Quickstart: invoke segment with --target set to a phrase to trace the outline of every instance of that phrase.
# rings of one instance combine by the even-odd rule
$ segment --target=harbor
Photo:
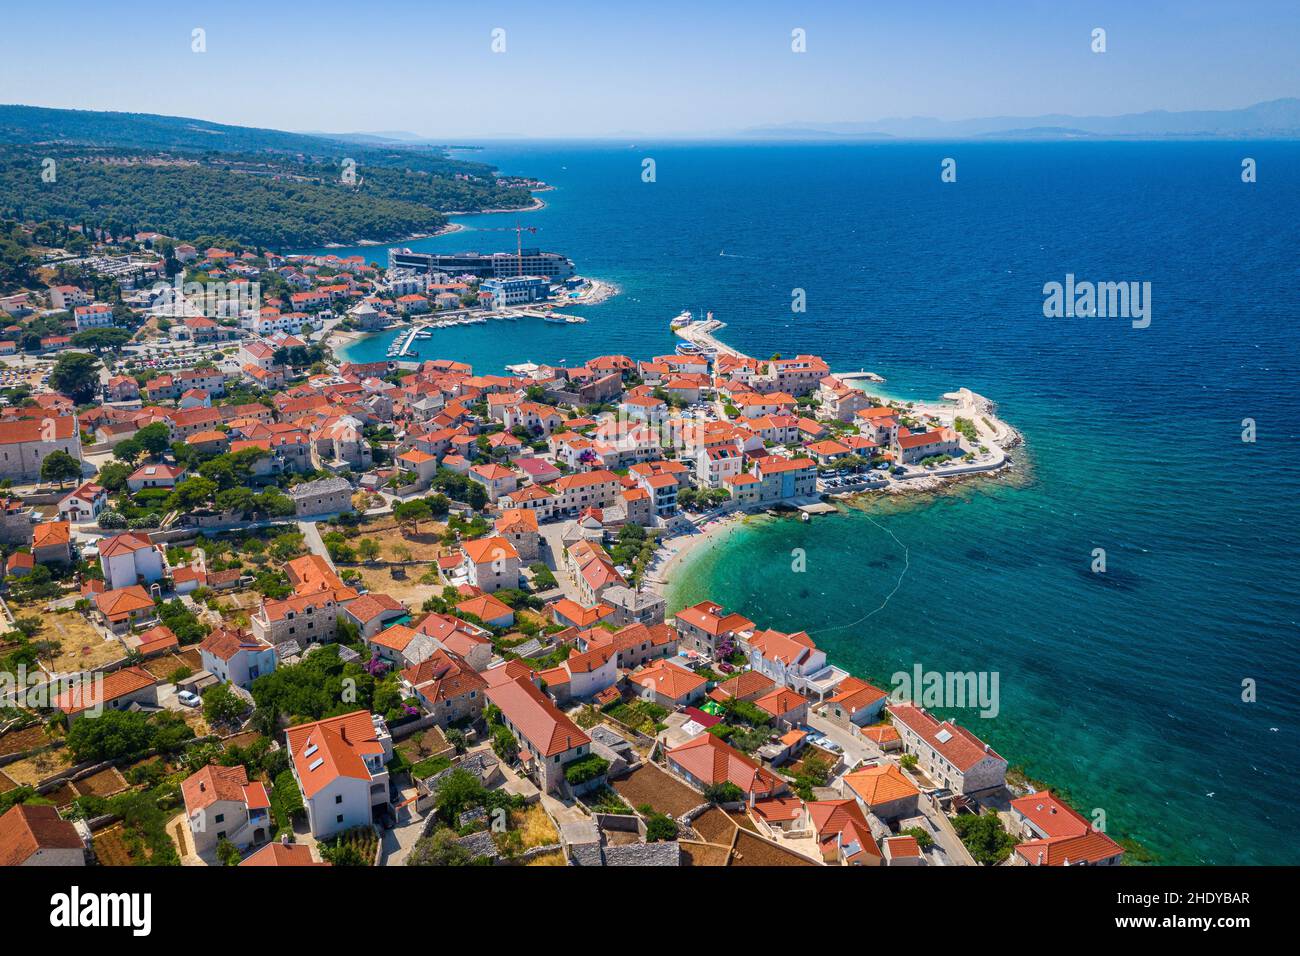
[[[398,336],[388,348],[387,355],[390,359],[400,359],[411,355],[418,340],[430,339],[437,330],[486,324],[490,321],[517,321],[521,319],[539,319],[550,324],[573,325],[584,324],[588,321],[584,317],[563,314],[548,308],[519,307],[502,309],[486,313],[477,312],[465,314],[457,318],[448,318],[415,324],[405,334]]]

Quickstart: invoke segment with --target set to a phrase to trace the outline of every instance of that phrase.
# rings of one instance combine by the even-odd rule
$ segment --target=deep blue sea
[[[1135,839],[1164,863],[1297,863],[1300,820],[1289,805],[1300,762],[1300,594],[1295,573],[1300,527],[1300,332],[1297,315],[1300,143],[733,144],[509,144],[464,154],[554,183],[538,213],[463,217],[470,229],[537,225],[536,245],[571,256],[581,272],[616,282],[620,296],[580,311],[586,326],[505,323],[436,332],[422,354],[463,360],[491,372],[512,361],[578,361],[609,351],[644,357],[672,350],[667,320],[685,307],[727,321],[722,338],[751,354],[818,352],[838,371],[867,368],[887,377],[887,394],[922,399],[965,385],[997,401],[1002,415],[1025,433],[1016,481],[965,485],[954,495],[880,504],[808,524],[772,519],[751,522],[689,564],[671,595],[674,607],[709,596],[770,627],[810,630],[836,662],[885,685],[896,670],[998,671],[1002,698],[997,718],[952,712],[1032,776],[1064,789],[1082,810],[1104,809],[1110,834]],[[1136,330],[1124,319],[1043,317],[1043,285],[1071,274],[1090,281],[1150,281],[1151,326]],[[447,251],[513,249],[513,232],[463,232],[407,245]],[[350,358],[383,357],[390,334],[353,345]],[[1241,182],[1242,158],[1258,161],[1258,183]],[[957,182],[940,182],[940,161],[957,160]],[[791,313],[792,289],[806,290],[807,313]],[[1107,573],[1089,571],[1095,548],[1106,549]],[[804,548],[808,570],[792,571],[791,549]],[[641,181],[643,158],[655,159],[656,182]],[[1256,420],[1257,441],[1241,441],[1244,418]],[[1256,701],[1242,701],[1245,680],[1256,682]],[[355,250],[386,262],[384,249]]]

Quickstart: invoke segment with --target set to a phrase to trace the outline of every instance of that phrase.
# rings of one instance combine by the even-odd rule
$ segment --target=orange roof
[[[910,704],[898,704],[888,707],[892,716],[917,734],[961,772],[965,772],[987,757],[1002,759],[996,752],[968,730],[949,721],[939,722],[925,711]]]
[[[329,862],[319,862],[313,859],[310,847],[305,844],[285,844],[273,842],[267,844],[241,862],[239,866],[331,866]]]
[[[74,825],[60,817],[56,808],[52,805],[18,804],[0,816],[0,867],[20,866],[42,849],[82,849],[83,845]]]
[[[422,662],[401,672],[401,676],[431,705],[470,693],[484,691],[487,687],[486,681],[461,657],[444,649],[439,649]]]
[[[513,679],[489,688],[487,692],[489,698],[511,722],[519,733],[533,746],[542,757],[551,757],[590,743],[590,738],[568,717],[557,708],[548,696],[527,679]]]
[[[66,521],[51,521],[38,524],[34,527],[32,545],[33,549],[47,547],[68,545],[70,541],[70,523]]]
[[[117,621],[137,612],[152,609],[155,603],[140,585],[133,585],[104,592],[95,596],[96,607],[111,621]]]
[[[482,621],[487,622],[513,614],[513,610],[502,601],[489,594],[483,594],[469,599],[456,605],[456,610],[461,613],[473,615]]]
[[[152,541],[147,534],[135,532],[126,532],[111,537],[103,541],[99,549],[100,557],[112,557],[124,554],[129,554],[139,550],[153,547]]]
[[[792,689],[783,686],[776,688],[754,701],[755,705],[775,716],[781,716],[807,704],[807,700]]]
[[[808,803],[808,810],[824,854],[835,849],[836,844],[850,863],[861,855],[881,857],[865,815],[856,800],[840,800],[816,801]]]
[[[363,709],[345,715],[290,727],[286,731],[286,739],[303,796],[309,799],[340,777],[369,780],[371,775],[364,761],[365,756],[382,755],[384,751],[369,713]]]
[[[102,688],[98,676],[71,688],[56,697],[53,703],[56,708],[69,715],[74,715],[140,691],[157,683],[155,678],[137,665],[102,675]]]
[[[693,606],[684,608],[677,612],[676,618],[698,628],[715,637],[730,632],[746,630],[754,626],[753,622],[736,613],[726,613],[722,607],[707,600]]]
[[[780,779],[745,755],[715,736],[706,732],[667,752],[667,756],[680,767],[705,784],[733,783],[746,793],[771,794],[781,791],[786,787]]]
[[[518,555],[513,546],[507,539],[493,536],[463,542],[461,548],[474,564],[481,564],[497,560],[517,559]]]
[[[611,613],[613,609],[606,605],[599,603],[593,607],[588,608],[568,598],[561,598],[550,605],[553,615],[557,614],[576,626],[585,628],[591,626]]]
[[[535,510],[522,508],[503,509],[501,516],[495,522],[495,530],[500,533],[538,532],[539,528],[538,521]]]
[[[635,672],[629,677],[630,681],[675,701],[683,699],[707,684],[706,680],[688,669],[664,659],[660,659]]]
[[[920,794],[917,788],[892,762],[863,768],[845,775],[843,779],[845,784],[870,807],[873,807]]]

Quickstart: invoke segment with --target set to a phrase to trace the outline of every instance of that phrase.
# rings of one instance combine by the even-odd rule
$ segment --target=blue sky
[[[161,113],[293,130],[359,131],[404,130],[437,138],[696,136],[779,123],[849,121],[916,115],[953,119],[994,115],[1111,114],[1154,109],[1225,109],[1300,93],[1300,5],[1295,2],[1071,2],[1064,0],[930,4],[887,2],[695,2],[606,0],[600,3],[503,3],[425,0],[325,0],[296,4],[231,0],[201,6],[151,0],[48,0],[6,6],[0,16],[6,41],[0,68],[0,102]],[[791,53],[790,34],[796,26],[807,31],[807,53]],[[1107,53],[1090,52],[1092,28],[1107,29]],[[207,53],[191,53],[191,31],[206,30]],[[506,53],[491,52],[491,30],[505,29]]]

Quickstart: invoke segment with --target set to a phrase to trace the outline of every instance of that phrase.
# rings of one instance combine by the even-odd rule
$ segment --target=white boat
[[[569,317],[565,320],[567,324],[584,324],[587,320],[582,317]]]
[[[676,329],[691,324],[694,320],[692,313],[688,310],[684,310],[677,316],[670,321],[670,329]]]

